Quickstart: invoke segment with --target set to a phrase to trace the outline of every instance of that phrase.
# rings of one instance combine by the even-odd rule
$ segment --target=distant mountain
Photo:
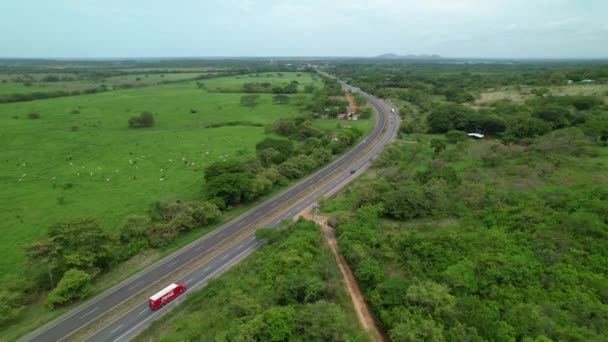
[[[381,59],[439,59],[442,57],[440,56],[435,54],[431,55],[415,55],[411,54],[405,55],[399,55],[392,53],[385,53],[387,54],[383,54],[376,57],[374,58]]]

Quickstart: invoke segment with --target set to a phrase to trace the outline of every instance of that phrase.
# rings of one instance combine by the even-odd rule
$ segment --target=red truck
[[[160,308],[175,298],[180,294],[186,290],[186,286],[183,284],[179,284],[173,283],[149,298],[149,305],[152,310],[155,310]]]

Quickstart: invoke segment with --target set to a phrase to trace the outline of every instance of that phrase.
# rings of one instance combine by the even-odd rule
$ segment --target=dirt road
[[[366,331],[370,332],[376,341],[385,341],[384,337],[380,332],[375,322],[363,297],[360,289],[349,266],[342,256],[338,253],[337,241],[333,229],[327,223],[328,217],[314,215],[314,221],[322,227],[326,241],[335,257],[343,277],[343,281],[348,292],[352,300],[359,322]],[[313,220],[312,208],[311,206],[298,215],[309,220]]]

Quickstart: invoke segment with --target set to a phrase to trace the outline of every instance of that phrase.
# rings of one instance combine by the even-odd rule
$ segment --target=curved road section
[[[320,197],[342,186],[368,166],[370,162],[396,135],[398,127],[398,117],[385,102],[342,82],[343,88],[363,95],[376,112],[377,120],[373,131],[357,145],[332,163],[275,196],[158,262],[20,339],[19,341],[81,341],[125,341],[130,339],[185,298],[190,291],[204,286],[209,279],[220,274],[249,254],[263,243],[255,239],[255,229],[264,226],[274,226],[284,219],[293,217],[312,204]],[[185,283],[189,290],[162,309],[153,312],[148,306],[146,298],[172,282]]]

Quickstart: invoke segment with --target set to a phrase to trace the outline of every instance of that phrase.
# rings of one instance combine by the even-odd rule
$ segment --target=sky
[[[529,58],[608,58],[608,0],[297,0],[0,0],[0,57],[55,58],[188,57],[291,56],[351,56],[370,57],[386,53],[407,54],[438,54],[444,57]]]

